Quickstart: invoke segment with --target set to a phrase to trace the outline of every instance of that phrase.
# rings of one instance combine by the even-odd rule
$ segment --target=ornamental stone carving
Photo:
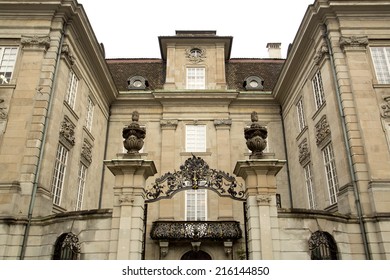
[[[232,120],[230,119],[221,119],[219,120],[214,120],[214,125],[216,128],[223,127],[230,127],[232,124]]]
[[[75,131],[75,125],[72,123],[66,118],[62,121],[60,131],[60,136],[61,136],[72,146],[76,145],[75,144],[75,138],[74,133],[75,135],[74,129]]]
[[[261,194],[256,197],[258,205],[269,205],[271,201],[272,200],[270,195],[266,194]]]
[[[121,196],[120,194],[119,201],[121,205],[130,205],[134,203],[134,197],[130,195],[128,195],[122,194]]]
[[[199,63],[205,60],[206,56],[206,50],[202,48],[198,47],[192,47],[194,48],[189,48],[185,50],[185,55],[187,59],[191,62],[195,64]]]
[[[35,35],[31,36],[22,36],[21,40],[21,44],[23,47],[24,48],[44,48],[45,52],[50,46],[50,37],[46,35],[41,36]]]
[[[6,110],[8,108],[4,106],[5,101],[4,99],[0,99],[0,119],[5,119],[7,118],[7,114]]]
[[[65,56],[65,58],[69,61],[70,65],[74,65],[75,61],[75,58],[68,45],[64,44],[62,47],[61,53]]]
[[[324,140],[328,139],[330,137],[331,133],[329,125],[327,121],[326,115],[325,114],[315,126],[316,132],[316,142],[317,146],[321,145],[322,144]]]
[[[382,118],[390,118],[390,96],[386,96],[382,99],[384,99],[385,103],[384,102],[381,106],[381,114]]]
[[[244,131],[246,141],[247,139],[246,144],[249,150],[253,151],[252,152],[249,158],[252,159],[257,159],[261,158],[263,154],[263,150],[266,148],[267,142],[266,138],[268,133],[266,128],[262,126],[258,123],[258,116],[256,112],[252,112],[251,117],[252,124],[251,124],[249,128],[245,128]]]
[[[327,44],[323,43],[319,49],[314,57],[314,61],[316,65],[320,64],[320,63],[324,57],[328,54],[329,54],[329,50],[327,46]]]
[[[139,120],[139,114],[136,110],[132,114],[132,123],[126,127],[124,129],[123,127],[122,135],[124,139],[123,144],[129,154],[138,154],[139,152],[142,148],[144,144],[143,138],[144,139],[146,135],[146,129],[140,126],[138,122]]]
[[[92,145],[86,140],[84,140],[82,148],[81,154],[83,158],[84,159],[89,163],[93,162],[92,161]]]
[[[303,166],[309,159],[310,161],[310,152],[307,139],[306,137],[298,146],[299,150],[299,161]]]
[[[367,36],[354,36],[348,37],[342,36],[339,41],[340,47],[343,51],[346,51],[348,49],[366,49],[367,46],[369,42]]]
[[[178,120],[161,120],[160,123],[161,129],[171,129],[175,130],[176,129],[178,124]]]

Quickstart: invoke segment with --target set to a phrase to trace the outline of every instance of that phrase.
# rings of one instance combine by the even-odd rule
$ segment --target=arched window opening
[[[54,251],[53,260],[75,260],[79,259],[80,253],[80,245],[78,237],[72,233],[64,233],[58,238],[56,242]]]
[[[309,240],[309,249],[311,253],[311,259],[314,260],[337,260],[338,258],[338,252],[336,243],[333,237],[327,232],[319,231],[315,231],[317,232],[314,232]]]

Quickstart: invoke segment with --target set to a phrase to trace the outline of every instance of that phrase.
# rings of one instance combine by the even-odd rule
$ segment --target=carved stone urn
[[[135,154],[140,152],[138,151],[141,150],[144,144],[143,138],[144,140],[146,133],[146,129],[141,127],[140,126],[138,122],[139,120],[139,114],[136,110],[132,114],[132,123],[127,126],[128,127],[123,128],[122,135],[124,139],[123,144],[127,151],[127,153],[131,153]]]
[[[256,112],[252,112],[251,117],[252,124],[249,128],[245,128],[244,131],[246,142],[248,149],[252,151],[252,153],[249,158],[252,159],[257,159],[262,158],[263,154],[263,150],[266,148],[267,144],[267,140],[266,140],[268,133],[266,128],[262,126],[258,123],[258,117]]]

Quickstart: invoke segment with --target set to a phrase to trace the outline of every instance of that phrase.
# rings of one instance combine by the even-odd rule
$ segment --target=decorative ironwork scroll
[[[152,239],[157,240],[173,240],[177,241],[194,240],[236,240],[242,238],[242,231],[240,227],[239,222],[235,221],[158,221],[153,223],[150,234]]]
[[[235,177],[226,172],[213,169],[210,169],[207,163],[202,158],[194,156],[186,160],[184,164],[180,166],[180,170],[173,173],[168,172],[159,178],[157,178],[152,186],[146,189],[146,202],[152,202],[160,199],[169,198],[181,190],[202,188],[212,190],[219,194],[221,196],[227,196],[237,200],[245,200],[245,193],[242,185],[237,182]]]

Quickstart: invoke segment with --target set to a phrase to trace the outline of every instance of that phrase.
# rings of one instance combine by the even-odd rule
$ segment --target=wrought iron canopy
[[[216,241],[231,240],[236,240],[242,238],[242,231],[240,227],[239,222],[235,221],[155,221],[152,226],[150,235],[152,239],[157,240],[179,241],[210,240]]]
[[[154,184],[146,189],[146,202],[153,202],[162,199],[171,197],[176,193],[182,190],[202,188],[212,190],[219,194],[221,196],[226,196],[238,200],[245,201],[245,193],[242,185],[237,182],[235,177],[226,172],[214,169],[210,169],[207,163],[202,158],[194,156],[186,160],[184,164],[180,166],[180,170],[173,173],[168,172],[159,178],[156,179]]]

